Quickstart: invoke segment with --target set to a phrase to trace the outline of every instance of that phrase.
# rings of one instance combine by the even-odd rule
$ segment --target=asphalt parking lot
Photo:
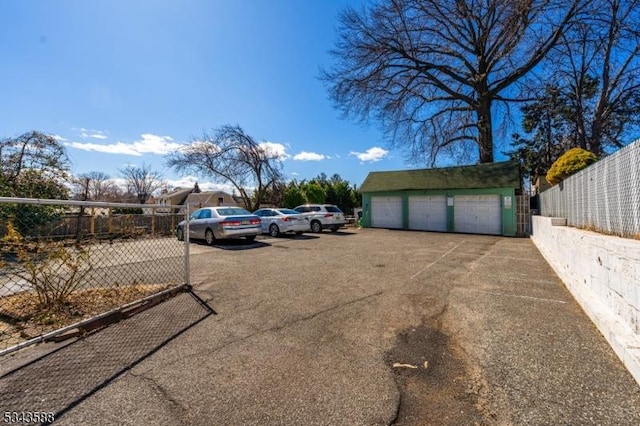
[[[640,389],[528,239],[368,229],[277,238],[259,238],[255,243],[231,242],[210,246],[191,244],[192,282],[198,295],[218,313],[209,316],[190,295],[181,295],[135,317],[57,350],[58,362],[46,357],[19,370],[26,382],[33,373],[54,392],[73,396],[71,401],[59,398],[62,409],[38,400],[32,408],[57,410],[59,424],[266,424],[343,425],[400,424],[405,425],[456,424],[640,424]],[[64,379],[48,380],[42,363],[50,362],[50,369],[70,359],[90,360],[65,369]],[[0,399],[19,384],[11,371],[0,378]],[[26,351],[9,361],[15,365],[30,356]]]

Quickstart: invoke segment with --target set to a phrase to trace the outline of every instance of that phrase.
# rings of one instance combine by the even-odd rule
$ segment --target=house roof
[[[517,188],[521,186],[518,162],[499,162],[497,163],[488,163],[476,165],[441,168],[375,172],[370,172],[360,188],[360,192],[376,192],[405,190],[440,189],[444,190],[451,189],[509,188]]]
[[[204,206],[211,203],[217,203],[219,197],[223,197],[227,205],[230,201],[234,201],[231,195],[227,193],[220,191],[206,191],[204,192],[196,193],[192,193],[188,195],[185,202],[193,205],[197,204],[201,204]]]
[[[178,205],[183,204],[188,195],[193,191],[193,188],[188,188],[184,189],[180,188],[161,195],[157,197],[157,201],[160,202],[163,200],[173,205]]]

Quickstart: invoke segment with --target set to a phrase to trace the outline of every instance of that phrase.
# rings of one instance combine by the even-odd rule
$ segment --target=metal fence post
[[[185,267],[184,278],[186,285],[190,285],[190,253],[189,248],[190,244],[189,231],[189,222],[190,210],[189,205],[187,202],[185,205],[186,209],[185,216],[185,226],[183,231],[184,249],[185,262],[184,263]]]

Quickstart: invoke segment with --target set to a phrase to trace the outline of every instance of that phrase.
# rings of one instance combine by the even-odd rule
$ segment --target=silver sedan
[[[248,241],[253,241],[257,235],[261,234],[261,221],[259,217],[242,208],[236,207],[224,207],[208,207],[199,209],[193,212],[189,217],[189,239],[204,239],[208,245],[212,245],[216,239],[223,239],[241,237],[245,237]],[[176,230],[177,238],[182,241],[184,238],[184,231],[186,227],[185,221],[181,221]]]
[[[309,230],[309,222],[305,217],[294,210],[283,208],[263,208],[253,213],[261,218],[262,233],[268,233],[271,237],[276,237],[282,233],[288,233],[292,232],[298,235]]]

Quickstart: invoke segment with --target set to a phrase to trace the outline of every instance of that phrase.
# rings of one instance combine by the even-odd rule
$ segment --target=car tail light
[[[282,221],[287,222],[290,218],[286,216],[285,215],[282,219]]]
[[[326,218],[328,218],[333,216],[333,214],[328,213],[323,216]]]
[[[257,218],[259,219],[251,219],[250,223],[253,225],[256,225],[261,223],[261,219]]]
[[[221,223],[225,226],[240,226],[241,222],[239,221],[225,221]]]

